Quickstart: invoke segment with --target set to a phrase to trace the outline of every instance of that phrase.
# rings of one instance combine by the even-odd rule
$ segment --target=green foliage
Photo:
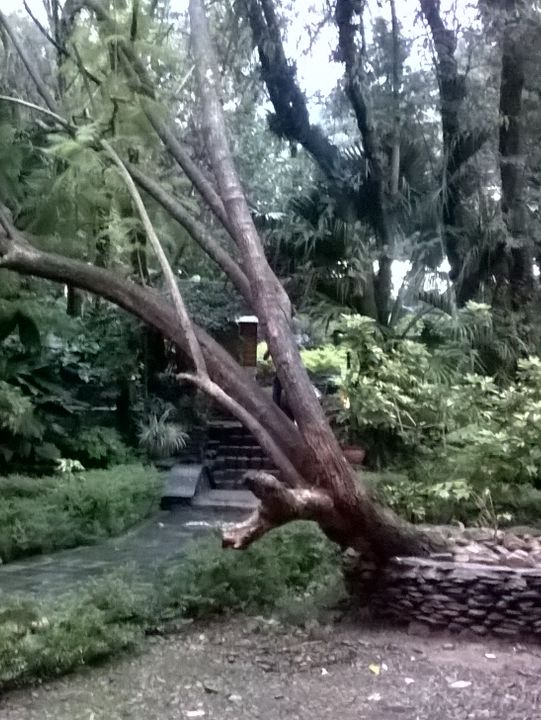
[[[89,430],[87,419],[97,404],[111,405],[111,398],[118,394],[117,384],[122,372],[137,376],[137,358],[133,348],[133,329],[109,309],[92,309],[82,318],[71,318],[66,313],[65,299],[51,294],[44,297],[43,292],[51,287],[42,283],[33,291],[19,294],[10,301],[0,301],[0,463],[25,471],[49,472],[61,455],[78,460],[87,467],[104,467],[127,462],[131,456],[115,431],[98,427]]]
[[[172,408],[168,408],[158,416],[156,413],[150,413],[145,420],[140,422],[138,435],[139,445],[152,457],[158,459],[171,456],[176,454],[186,446],[189,437],[182,426],[178,423],[170,421],[169,418],[172,412]]]
[[[134,453],[122,440],[118,432],[113,428],[94,426],[79,431],[75,437],[67,438],[62,447],[63,453],[71,458],[77,458],[85,468],[108,468],[127,463],[134,458]]]
[[[310,349],[301,349],[301,356],[303,363],[310,374],[332,374],[338,376],[345,375],[347,365],[346,350],[344,347],[337,347],[330,344]]]
[[[446,473],[449,478],[459,480],[464,479],[478,486],[494,487],[500,484],[531,484],[541,487],[541,358],[531,358],[520,361],[516,382],[498,391],[492,391],[480,409],[477,423],[474,417],[446,437],[446,446],[438,450],[430,467],[440,474]],[[475,403],[481,405],[479,398],[474,395]]]
[[[193,320],[210,332],[223,332],[234,322],[238,316],[250,314],[244,303],[229,282],[200,279],[198,281],[192,280],[185,280],[178,283],[185,300],[187,308]]]
[[[157,508],[160,496],[161,484],[157,472],[141,465],[127,465],[108,470],[99,470],[41,478],[31,478],[23,476],[8,476],[0,480],[0,556],[4,562],[28,555],[95,542],[101,538],[119,534],[153,512]]]
[[[327,541],[313,524],[297,523],[267,535],[243,553],[225,553],[220,549],[216,540],[195,544],[179,568],[166,572],[164,584],[167,588],[168,603],[178,608],[183,616],[196,617],[234,611],[270,610],[279,599],[285,603],[332,587],[340,589],[340,567],[336,548]]]
[[[184,559],[158,573],[154,583],[143,582],[131,571],[122,571],[89,584],[77,593],[57,600],[32,601],[25,599],[0,596],[0,690],[32,681],[50,678],[137,646],[142,641],[145,630],[176,628],[186,620],[222,613],[243,611],[275,613],[287,620],[298,618],[305,622],[338,599],[342,587],[337,550],[312,526],[299,524],[272,533],[244,553],[227,553],[220,548],[217,539],[193,544]]]
[[[90,584],[82,593],[65,598],[56,604],[51,601],[34,602],[17,598],[0,598],[0,689],[32,681],[54,677],[137,646],[143,638],[142,619],[147,617],[149,592],[120,576]]]
[[[386,338],[378,329],[374,321],[363,317],[352,317],[345,321],[343,329],[343,343],[349,348],[351,355],[351,368],[344,385],[345,407],[339,415],[339,421],[347,426],[352,436],[364,442],[378,463],[392,459],[411,460],[418,452],[440,445],[448,433],[473,421],[482,414],[484,407],[496,389],[492,381],[477,375],[465,372],[459,367],[444,364],[445,346],[441,345],[431,352],[423,343],[407,338]]]
[[[413,523],[446,524],[462,523],[469,526],[492,527],[515,525],[537,526],[541,515],[541,491],[529,485],[516,486],[510,483],[494,483],[490,487],[472,483],[468,480],[460,479],[437,480],[444,474],[416,479],[403,473],[366,473],[361,476],[380,501],[390,507],[398,514]]]

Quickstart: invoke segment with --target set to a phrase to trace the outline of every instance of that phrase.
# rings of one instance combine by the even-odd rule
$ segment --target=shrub
[[[449,524],[460,523],[485,527],[494,527],[514,525],[538,526],[541,515],[541,491],[529,485],[518,486],[507,483],[494,483],[490,486],[476,486],[464,479],[435,481],[429,476],[423,480],[413,479],[402,473],[363,473],[362,477],[380,501],[392,508],[400,516],[413,523]]]
[[[154,413],[150,413],[146,420],[140,422],[139,426],[138,439],[140,447],[146,451],[151,458],[160,459],[177,454],[186,446],[189,436],[185,431],[181,424],[169,420],[172,410],[171,408],[167,408],[161,415]]]
[[[101,538],[119,534],[155,510],[159,501],[161,487],[157,471],[140,465],[127,465],[108,470],[99,470],[42,478],[29,478],[21,475],[0,479],[0,556],[4,562],[27,555],[85,544],[92,543]]]
[[[389,338],[382,336],[374,322],[366,318],[353,317],[347,320],[345,341],[350,347],[352,366],[345,383],[346,406],[338,414],[338,420],[367,447],[373,464],[399,463],[413,468],[418,480],[420,462],[432,461],[427,471],[432,480],[471,483],[476,490],[492,483],[522,482],[531,483],[541,482],[541,359],[534,357],[519,361],[516,380],[505,387],[498,386],[494,379],[472,372],[464,362],[455,361],[451,347],[430,348],[422,342],[405,338]]]
[[[316,527],[309,523],[297,523],[291,526],[272,532],[242,553],[222,552],[216,539],[211,539],[193,546],[180,567],[164,571],[164,581],[169,605],[178,608],[183,616],[196,617],[233,611],[272,609],[279,597],[283,603],[308,593],[310,595],[330,588],[340,589],[340,564],[336,548],[330,544]]]
[[[142,611],[151,596],[151,589],[134,585],[133,581],[119,577],[112,577],[89,585],[79,596],[69,596],[54,604],[50,601],[35,602],[16,598],[0,599],[0,689],[30,681],[49,678],[63,674],[83,665],[101,660],[113,654],[135,647],[142,640],[146,616]]]
[[[134,452],[122,440],[119,434],[114,428],[98,426],[85,428],[78,432],[75,437],[66,440],[61,447],[64,456],[80,461],[85,468],[107,468],[128,463],[134,459]]]
[[[484,408],[482,420],[475,423],[469,422],[448,436],[446,446],[439,453],[432,466],[439,473],[446,473],[449,478],[466,480],[477,486],[495,486],[508,483],[541,485],[541,359],[537,357],[519,361],[517,381],[492,396],[490,405]]]
[[[322,346],[311,349],[301,349],[301,355],[302,361],[309,373],[316,374],[330,374],[340,376],[346,372],[347,364],[347,350],[343,347],[337,347],[331,344],[327,344]]]
[[[326,604],[337,600],[342,588],[338,552],[313,525],[299,524],[273,532],[244,553],[223,552],[216,538],[193,544],[175,567],[170,566],[157,573],[154,583],[143,583],[133,571],[123,571],[90,583],[76,595],[36,602],[25,599],[0,597],[0,690],[33,680],[50,678],[137,646],[145,632],[168,629],[172,620],[174,629],[188,619],[235,611],[273,612],[290,619],[295,615],[306,622]]]

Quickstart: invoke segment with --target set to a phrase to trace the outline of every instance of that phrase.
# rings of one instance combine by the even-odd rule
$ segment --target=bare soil
[[[493,641],[474,642],[437,637],[418,637],[396,629],[369,627],[349,620],[333,625],[300,630],[260,619],[251,620],[244,618],[191,627],[180,636],[151,639],[149,647],[141,655],[117,660],[38,687],[12,692],[0,698],[0,720],[180,720],[187,717],[217,720],[335,720],[464,720],[468,719],[541,720],[541,648]]]

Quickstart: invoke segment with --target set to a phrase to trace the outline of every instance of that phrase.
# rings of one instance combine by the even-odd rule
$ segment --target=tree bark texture
[[[507,271],[512,307],[516,309],[526,306],[532,299],[534,288],[533,266],[534,252],[533,242],[527,237],[526,218],[526,209],[524,199],[524,177],[526,161],[523,150],[522,129],[522,98],[525,80],[524,73],[524,34],[512,12],[515,8],[515,1],[508,2],[510,15],[505,24],[502,42],[502,61],[500,91],[500,122],[499,145],[502,198],[501,202],[502,212],[511,241],[510,246],[501,250],[506,256]]]
[[[439,0],[420,0],[421,10],[430,29],[436,56],[436,72],[439,88],[441,120],[443,137],[444,166],[442,176],[442,217],[444,246],[450,267],[450,278],[455,284],[457,303],[460,306],[476,296],[479,289],[480,277],[478,270],[469,268],[465,262],[469,250],[460,221],[460,205],[462,200],[461,169],[478,151],[488,139],[488,133],[483,129],[473,133],[463,130],[461,120],[467,95],[466,76],[459,72],[456,56],[457,38],[455,31],[446,27],[441,15]]]

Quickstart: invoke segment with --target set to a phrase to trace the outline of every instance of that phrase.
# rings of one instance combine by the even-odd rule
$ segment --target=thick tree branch
[[[190,15],[197,73],[202,96],[203,112],[203,129],[207,142],[207,146],[219,192],[234,232],[233,236],[237,242],[242,253],[250,283],[256,311],[265,325],[269,309],[268,302],[258,302],[258,297],[273,297],[274,304],[279,306],[274,310],[281,314],[281,319],[289,320],[291,309],[289,298],[281,286],[268,263],[250,212],[231,153],[217,86],[219,75],[204,12],[200,0],[191,0],[190,5]]]
[[[12,228],[17,237],[16,243],[5,230],[0,230],[0,266],[27,275],[39,277],[63,284],[67,283],[110,301],[156,329],[184,352],[189,355],[187,339],[179,325],[173,308],[164,303],[162,296],[152,289],[121,278],[116,273],[66,257],[40,251],[34,247],[19,233]],[[233,359],[227,352],[202,329],[195,326],[196,337],[204,353],[207,368],[211,379],[259,421],[267,430],[302,475],[306,457],[303,452],[304,443],[296,427],[247,373]],[[7,226],[11,228],[10,220],[5,217]]]
[[[327,178],[334,183],[339,179],[341,162],[339,149],[327,138],[320,127],[311,124],[305,98],[296,81],[294,67],[287,60],[283,47],[280,31],[271,0],[246,0],[246,10],[251,26],[253,37],[258,49],[262,75],[276,114],[270,118],[270,128],[275,134],[292,142],[300,143],[312,156]]]
[[[191,358],[195,363],[196,375],[184,374],[179,377],[190,381],[230,412],[250,431],[281,470],[286,481],[295,486],[302,486],[305,482],[293,465],[261,424],[241,405],[208,377],[205,361],[173,272],[131,176],[118,155],[108,143],[102,140],[101,144],[107,154],[118,168],[126,184],[143,223],[147,237],[157,256],[166,280],[166,284],[172,296],[174,306],[180,326],[187,340]]]
[[[381,174],[381,170],[379,166],[379,151],[376,139],[372,116],[367,99],[363,90],[364,83],[363,60],[357,49],[355,38],[357,27],[354,22],[354,17],[357,12],[362,13],[362,8],[356,0],[337,0],[335,16],[339,34],[337,58],[345,65],[346,85],[346,91],[357,120],[357,124],[363,140],[363,149],[369,162],[378,164],[375,169]],[[359,13],[359,21],[362,22],[362,18]]]
[[[170,265],[152,225],[140,196],[128,171],[117,154],[107,142],[101,140],[101,145],[119,169],[140,214],[148,238],[157,256],[169,290],[172,296],[175,309],[180,326],[187,340],[188,345],[196,370],[196,375],[184,374],[180,376],[194,384],[230,412],[250,431],[281,470],[286,481],[295,486],[301,486],[305,481],[265,429],[246,409],[232,398],[209,377],[202,351],[193,329],[192,323],[185,306]]]
[[[202,223],[198,222],[183,206],[156,181],[146,175],[134,164],[125,163],[135,182],[168,212],[170,216],[186,229],[192,238],[223,271],[228,276],[244,299],[251,305],[251,293],[248,279],[240,267],[229,253],[223,248]]]
[[[152,102],[143,98],[141,101],[143,109],[150,123],[162,141],[166,149],[189,179],[213,213],[234,239],[234,232],[221,199],[210,181],[192,159],[186,149],[179,141],[175,135],[163,121],[153,105]]]
[[[363,4],[352,0],[336,0],[335,18],[339,33],[337,58],[345,65],[346,91],[355,115],[362,139],[364,153],[369,165],[369,182],[375,203],[372,212],[372,223],[379,252],[379,271],[375,282],[376,300],[378,311],[378,318],[382,324],[387,324],[392,281],[391,270],[392,261],[390,255],[394,243],[387,216],[385,184],[384,172],[381,159],[381,151],[376,136],[372,115],[364,85],[363,58],[357,48],[356,39],[357,27],[354,21],[356,14],[362,27]],[[395,162],[399,162],[399,153]]]
[[[400,112],[400,90],[402,70],[402,66],[400,54],[400,48],[399,25],[396,12],[396,0],[390,0],[391,16],[392,42],[392,88],[393,110],[393,129],[392,146],[391,167],[390,190],[391,198],[396,201],[399,190],[400,168],[401,113]]]
[[[304,440],[312,452],[313,466],[310,473],[316,482],[327,488],[338,504],[350,510],[358,501],[358,489],[352,473],[328,424],[302,362],[299,351],[289,325],[289,316],[277,287],[277,280],[267,262],[238,177],[229,146],[223,113],[216,85],[219,77],[201,0],[190,0],[190,15],[193,44],[201,96],[205,136],[219,190],[229,217],[235,227],[251,288],[255,310],[261,322],[279,377]]]
[[[430,30],[437,58],[436,71],[439,89],[444,151],[444,181],[445,195],[443,206],[444,245],[451,269],[450,279],[457,282],[457,300],[461,305],[474,295],[478,286],[478,279],[465,277],[463,273],[464,253],[459,243],[458,210],[460,205],[461,181],[461,169],[485,143],[489,136],[487,131],[483,129],[476,133],[465,132],[461,130],[461,118],[467,93],[465,75],[459,73],[456,56],[457,38],[454,30],[447,28],[441,16],[439,0],[420,0],[421,9]]]
[[[533,273],[534,243],[527,230],[527,213],[524,196],[524,186],[526,161],[523,144],[523,92],[525,84],[525,52],[524,48],[528,46],[524,28],[524,19],[517,15],[517,2],[511,0],[506,4],[508,12],[504,25],[502,43],[502,62],[500,92],[500,119],[499,142],[501,186],[502,190],[501,206],[503,216],[509,235],[514,239],[511,245],[500,249],[500,257],[507,254],[508,262],[500,265],[508,265],[507,277],[502,280],[509,280],[512,304],[515,309],[526,309],[533,298],[535,283]]]
[[[254,436],[264,450],[274,461],[280,469],[282,481],[293,487],[302,487],[306,484],[304,479],[278,445],[263,427],[248,411],[208,377],[200,374],[196,375],[184,373],[178,376],[179,379],[186,380],[192,383],[220,404],[242,423]]]
[[[272,475],[263,472],[245,473],[244,483],[262,503],[245,521],[223,530],[223,547],[242,550],[271,530],[294,520],[312,520],[322,524],[331,524],[335,514],[333,502],[327,493],[321,490],[312,488],[287,488]]]

